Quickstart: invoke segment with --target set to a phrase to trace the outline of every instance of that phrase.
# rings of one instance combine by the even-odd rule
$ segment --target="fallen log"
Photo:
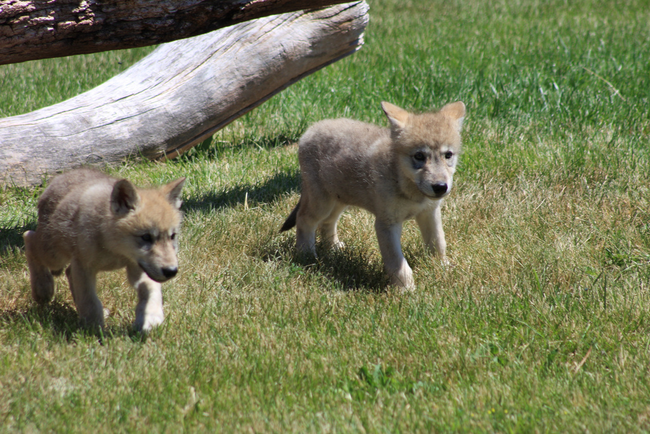
[[[258,19],[202,35],[161,45],[149,55],[122,73],[93,89],[61,103],[26,114],[0,119],[0,183],[22,186],[40,184],[50,174],[85,165],[97,165],[119,162],[130,156],[138,155],[153,159],[176,156],[204,140],[229,123],[307,75],[358,50],[363,43],[363,32],[368,21],[368,5],[364,2],[355,2],[313,11],[303,11]]]
[[[0,65],[39,59],[154,45],[201,34],[242,22],[274,14],[286,13],[308,8],[312,9],[343,2],[347,0],[125,0],[0,0]]]

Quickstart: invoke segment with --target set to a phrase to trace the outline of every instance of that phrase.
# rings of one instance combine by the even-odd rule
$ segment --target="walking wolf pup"
[[[325,120],[312,125],[300,139],[298,152],[302,181],[301,198],[280,230],[285,231],[297,226],[296,245],[298,251],[315,255],[315,231],[320,227],[322,242],[334,247],[342,247],[337,235],[337,222],[342,212],[350,205],[363,208],[376,215],[375,228],[385,268],[393,285],[404,288],[414,288],[412,272],[402,253],[400,241],[403,221],[414,218],[419,226],[426,246],[446,261],[446,245],[441,219],[441,203],[451,190],[453,177],[461,149],[460,133],[465,113],[465,105],[459,101],[446,105],[436,112],[414,114],[387,102],[381,104],[390,124],[390,129],[348,119]]]
[[[30,275],[32,298],[42,304],[50,302],[54,293],[53,275],[59,275],[67,265],[66,274],[77,310],[84,323],[89,326],[104,326],[103,306],[96,294],[96,276],[98,272],[126,268],[129,282],[137,290],[138,300],[134,329],[146,331],[162,323],[164,318],[161,283],[173,278],[178,272],[177,251],[177,238],[182,216],[180,211],[181,193],[185,178],[178,179],[157,189],[139,189],[125,179],[118,180],[95,170],[78,169],[56,177],[45,190],[38,203],[38,228],[24,233],[25,249]]]

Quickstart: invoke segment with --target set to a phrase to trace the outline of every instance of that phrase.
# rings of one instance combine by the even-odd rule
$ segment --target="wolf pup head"
[[[115,250],[137,263],[144,272],[152,279],[158,282],[164,282],[174,277],[178,270],[177,254],[178,242],[177,238],[182,217],[179,209],[182,202],[180,198],[185,178],[181,178],[157,189],[138,189],[125,178],[115,183],[111,196],[110,204],[111,210],[114,215],[120,239],[113,240]]]
[[[459,101],[446,105],[437,112],[414,114],[387,102],[382,102],[382,107],[391,125],[391,136],[404,175],[421,194],[432,199],[442,199],[450,192],[453,181],[453,177],[461,148],[460,132],[465,114],[465,104]]]

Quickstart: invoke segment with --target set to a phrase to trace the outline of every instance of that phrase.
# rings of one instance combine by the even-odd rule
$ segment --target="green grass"
[[[21,233],[36,226],[35,206],[42,188],[0,190],[0,431],[131,432],[223,431],[228,432],[642,432],[650,430],[650,119],[650,1],[371,1],[371,22],[361,51],[303,80],[215,135],[212,141],[166,164],[132,160],[109,171],[145,186],[187,175],[179,276],[164,286],[166,317],[164,325],[146,337],[131,332],[136,297],[121,272],[100,274],[100,296],[111,313],[102,339],[80,328],[65,279],[58,279],[55,303],[42,309],[31,303]],[[461,99],[467,104],[463,152],[453,191],[442,210],[452,268],[445,269],[427,256],[415,224],[406,223],[402,243],[419,288],[405,295],[386,288],[371,215],[362,211],[347,212],[340,222],[340,237],[348,247],[340,252],[322,251],[318,261],[307,261],[294,255],[295,233],[276,233],[299,198],[300,182],[294,143],[309,124],[327,117],[347,116],[386,125],[379,104],[383,99],[419,111]],[[61,101],[96,85],[127,67],[149,50],[136,50],[0,66],[0,116],[11,116]]]

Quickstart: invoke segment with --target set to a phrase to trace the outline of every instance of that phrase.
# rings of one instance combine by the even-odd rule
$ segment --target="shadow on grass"
[[[374,260],[366,252],[354,247],[346,247],[339,250],[325,249],[327,250],[316,249],[319,256],[319,261],[318,271],[323,274],[335,280],[341,285],[343,290],[362,290],[375,293],[382,293],[387,291],[388,280],[383,270],[381,263]]]
[[[15,325],[36,332],[40,329],[52,334],[54,338],[69,343],[73,343],[81,338],[97,339],[100,344],[109,343],[113,338],[128,337],[135,342],[146,342],[147,334],[135,331],[130,325],[118,325],[108,326],[103,330],[83,326],[74,306],[55,298],[52,302],[45,305],[38,305],[32,302],[28,307],[21,309],[12,309],[0,311],[0,324]]]
[[[270,242],[260,246],[255,254],[266,261],[282,262],[293,267],[300,267],[305,274],[309,273],[316,276],[321,275],[326,279],[335,281],[337,289],[344,291],[365,291],[375,293],[382,293],[387,291],[388,280],[383,271],[382,263],[362,249],[355,246],[347,246],[338,250],[326,248],[320,244],[316,245],[318,258],[296,252],[295,236],[271,240]]]
[[[5,256],[9,252],[17,248],[24,249],[23,233],[28,230],[35,230],[36,226],[36,222],[32,224],[19,226],[0,228],[0,256]]]
[[[299,191],[300,183],[300,174],[298,170],[290,172],[284,172],[278,173],[264,182],[256,185],[246,184],[237,186],[229,190],[218,193],[211,193],[195,198],[189,198],[183,202],[183,210],[205,211],[216,208],[233,207],[237,205],[246,203],[250,206],[254,206],[271,202],[285,195],[289,192]]]
[[[252,148],[272,149],[293,144],[299,140],[300,132],[288,133],[255,136],[257,135],[248,136],[234,143],[216,140],[212,137],[208,138],[185,153],[180,157],[188,161],[219,159],[223,153],[235,153]],[[301,132],[307,127],[303,126],[300,130]]]

